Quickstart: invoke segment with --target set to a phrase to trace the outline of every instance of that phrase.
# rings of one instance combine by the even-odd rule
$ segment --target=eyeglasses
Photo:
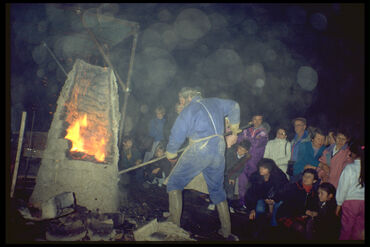
[[[294,127],[300,127],[304,126],[304,124],[295,124]]]
[[[278,134],[285,136],[286,136],[286,133],[282,132],[278,132]]]

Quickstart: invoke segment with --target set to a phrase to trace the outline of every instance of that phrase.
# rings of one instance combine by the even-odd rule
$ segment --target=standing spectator
[[[297,160],[293,167],[293,177],[291,177],[291,183],[299,180],[302,174],[303,170],[307,168],[311,168],[316,169],[320,163],[319,160],[325,148],[324,144],[325,136],[323,132],[319,129],[316,129],[313,135],[314,135],[311,142],[305,142],[301,144],[298,155]]]
[[[338,216],[341,210],[342,211],[341,220],[341,227],[340,240],[364,240],[364,230],[365,208],[364,204],[365,182],[365,172],[364,147],[357,141],[350,146],[351,155],[354,160],[352,164],[347,165],[342,172],[338,185],[336,196],[338,206],[336,212]]]
[[[297,160],[298,156],[298,152],[302,143],[311,141],[311,137],[306,129],[307,125],[306,124],[306,119],[302,117],[298,117],[293,120],[294,129],[296,134],[291,142],[291,158],[289,162],[288,167],[287,173],[291,178],[293,175],[293,168],[294,164]]]
[[[149,136],[153,139],[153,143],[151,149],[151,151],[146,153],[144,158],[144,162],[146,162],[150,160],[153,156],[156,148],[160,141],[164,140],[164,127],[166,120],[164,117],[166,112],[164,107],[163,106],[159,106],[155,108],[155,110],[156,118],[150,120],[149,125]]]
[[[175,104],[175,108],[174,111],[170,111],[166,116],[166,121],[164,127],[164,133],[166,142],[168,142],[168,141],[170,134],[171,129],[176,119],[182,110],[183,110],[184,106],[178,102]]]
[[[124,136],[122,139],[122,145],[120,158],[118,164],[119,171],[132,167],[141,163],[142,161],[142,156],[134,144],[133,139],[131,136]],[[140,168],[133,171],[127,172],[129,173],[124,173],[120,175],[120,185],[130,184],[130,177],[134,179],[133,181],[140,182],[144,181],[143,180],[143,168]]]
[[[278,209],[276,216],[278,224],[296,233],[301,237],[306,237],[306,224],[309,216],[316,216],[318,211],[318,201],[319,201],[317,192],[318,186],[318,178],[316,170],[311,168],[309,168],[303,171],[303,176],[298,182],[286,184],[277,194],[276,201],[283,201],[283,202]]]
[[[169,202],[170,220],[178,226],[180,226],[180,222],[182,209],[182,191],[193,179],[202,174],[206,183],[211,201],[216,205],[221,225],[221,229],[217,232],[226,239],[234,240],[238,240],[238,237],[231,233],[231,225],[229,209],[223,184],[225,165],[225,141],[223,133],[225,129],[224,122],[224,118],[228,116],[231,126],[232,135],[239,133],[240,113],[239,105],[236,101],[217,98],[202,98],[201,94],[198,90],[191,88],[183,88],[180,92],[180,96],[185,102],[185,107],[182,111],[172,127],[168,145],[166,151],[167,158],[174,164],[177,160],[177,152],[187,137],[189,140],[189,144],[179,158],[177,163],[169,175],[167,185],[167,191],[169,195]]]
[[[318,215],[313,217],[308,221],[307,226],[307,238],[310,239],[324,241],[333,241],[338,240],[340,227],[340,220],[336,213],[336,209],[337,205],[335,200],[336,188],[330,183],[325,182],[320,184],[318,188],[319,206]]]
[[[244,130],[238,136],[237,142],[240,142],[244,140],[249,140],[251,144],[250,152],[251,158],[247,162],[243,171],[238,178],[238,186],[239,194],[240,206],[242,210],[247,210],[247,207],[245,203],[245,196],[247,189],[249,178],[257,169],[257,164],[263,157],[266,145],[268,141],[268,132],[262,124],[263,122],[263,114],[255,114],[252,119],[253,126]]]
[[[288,163],[290,159],[291,155],[291,146],[290,142],[286,139],[287,137],[286,130],[282,127],[278,128],[276,134],[276,138],[268,141],[265,150],[264,154],[264,158],[269,158],[275,161],[276,165],[286,174]]]
[[[334,135],[334,131],[330,130],[332,131],[329,131],[327,136],[326,137],[325,142],[325,146],[328,147],[333,144],[335,144],[336,141]]]
[[[328,182],[332,184],[337,188],[339,179],[342,171],[346,165],[353,162],[352,158],[350,156],[350,151],[348,146],[349,136],[345,131],[338,131],[335,139],[335,143],[326,148],[323,153],[319,160],[320,162],[318,167],[318,171],[319,177],[323,182]]]
[[[277,226],[276,217],[276,212],[283,201],[277,201],[276,198],[277,191],[289,182],[287,178],[285,173],[280,169],[272,159],[266,158],[262,158],[258,163],[258,170],[251,175],[250,180],[251,185],[248,190],[246,196],[247,207],[250,211],[249,218],[251,220],[257,219],[261,214],[265,214],[267,210],[267,215],[272,218],[270,222],[271,226]]]

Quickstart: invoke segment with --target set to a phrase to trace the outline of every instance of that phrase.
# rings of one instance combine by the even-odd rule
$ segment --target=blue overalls
[[[176,120],[172,128],[166,151],[175,154],[187,137],[189,138],[189,146],[184,150],[177,163],[170,173],[167,185],[167,192],[174,190],[183,190],[186,185],[197,175],[202,172],[207,185],[211,201],[215,204],[217,204],[227,199],[223,186],[225,163],[225,142],[223,134],[224,132],[224,120],[227,116],[231,124],[240,123],[240,111],[239,104],[232,100],[213,98],[209,98],[203,99],[197,96],[193,98],[189,105],[185,107]]]

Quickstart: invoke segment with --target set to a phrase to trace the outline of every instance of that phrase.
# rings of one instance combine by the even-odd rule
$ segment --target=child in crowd
[[[299,238],[305,238],[306,234],[306,224],[309,216],[313,217],[318,214],[318,209],[319,201],[317,192],[318,186],[318,177],[316,169],[308,168],[303,171],[303,176],[298,182],[286,184],[283,189],[278,192],[275,201],[283,201],[278,210],[276,216],[278,224],[284,228],[296,234],[294,235],[290,235],[292,239],[297,236]]]
[[[153,164],[148,167],[145,172],[147,177],[147,183],[150,184],[156,184],[160,187],[162,186],[165,179],[169,174],[172,169],[172,166],[168,159],[164,158],[164,159],[159,160]],[[155,153],[155,158],[159,158],[164,156],[165,154],[165,150],[166,146],[164,142],[160,142],[157,146]]]
[[[329,183],[325,182],[320,184],[318,190],[319,204],[319,208],[317,216],[310,218],[307,224],[307,238],[310,239],[322,241],[333,241],[338,240],[340,227],[340,220],[336,213],[336,208],[337,206],[335,198],[336,190],[334,186]]]
[[[365,208],[364,204],[365,194],[365,174],[364,147],[357,141],[350,145],[351,156],[354,160],[353,164],[348,164],[344,169],[340,177],[337,189],[336,198],[338,206],[335,214],[339,215],[340,211],[342,212],[341,219],[341,230],[339,240],[364,240],[364,230]]]

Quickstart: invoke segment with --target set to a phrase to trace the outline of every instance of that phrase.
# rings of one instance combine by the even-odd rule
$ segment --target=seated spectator
[[[165,179],[169,174],[172,169],[172,165],[169,161],[169,160],[165,158],[157,161],[145,169],[148,184],[156,184],[160,187],[162,186]],[[164,142],[160,142],[157,146],[155,153],[155,158],[165,157],[165,151],[166,145]]]
[[[257,170],[257,164],[259,160],[263,158],[265,147],[268,141],[268,131],[264,128],[263,121],[263,116],[260,114],[255,114],[252,119],[253,126],[249,128],[243,130],[238,136],[238,143],[244,140],[249,140],[251,144],[250,152],[251,158],[247,162],[243,171],[238,178],[238,186],[240,205],[241,208],[246,210],[247,208],[245,204],[245,196],[248,186],[249,177]]]
[[[348,146],[349,136],[346,132],[342,130],[337,132],[335,140],[335,143],[326,148],[323,153],[319,160],[320,162],[318,166],[318,171],[319,177],[322,182],[328,182],[332,184],[337,189],[338,182],[342,171],[346,165],[353,162],[352,158],[350,156],[350,151]]]
[[[299,180],[302,175],[303,170],[306,168],[311,168],[316,169],[320,163],[319,160],[325,148],[324,143],[325,135],[320,129],[316,129],[313,135],[314,135],[311,142],[306,142],[302,143],[298,155],[297,160],[293,167],[293,177],[291,177],[291,182],[295,182]]]
[[[264,158],[269,158],[275,161],[276,165],[286,174],[288,162],[290,160],[291,154],[291,146],[290,142],[286,139],[287,137],[286,130],[283,128],[278,128],[276,134],[276,138],[268,141],[265,150],[264,154]]]
[[[276,212],[283,201],[277,201],[276,197],[277,191],[289,182],[287,178],[285,173],[278,167],[272,159],[264,158],[258,162],[258,170],[251,175],[250,180],[251,185],[248,190],[246,196],[246,203],[247,207],[250,211],[249,218],[251,220],[258,219],[261,214],[267,213],[269,219],[271,217],[270,222],[271,226],[277,226],[276,217]]]
[[[164,107],[163,106],[159,106],[155,108],[155,112],[156,116],[155,118],[150,120],[149,125],[149,136],[153,138],[153,143],[150,151],[145,153],[144,160],[145,163],[153,158],[156,147],[159,143],[159,142],[164,140],[164,127],[166,120],[164,117],[166,112]]]
[[[364,240],[364,231],[365,209],[364,203],[365,195],[365,176],[364,147],[357,141],[350,145],[351,156],[354,160],[353,164],[348,164],[343,170],[339,180],[336,195],[337,207],[336,214],[339,216],[342,211],[341,220],[341,230],[339,240]]]
[[[338,240],[340,228],[340,218],[336,214],[336,209],[337,205],[335,200],[336,188],[330,183],[325,182],[320,184],[318,188],[319,206],[319,210],[317,216],[313,215],[309,220],[307,224],[307,238],[309,239],[323,241],[333,241]]]
[[[303,171],[303,176],[298,182],[286,184],[281,190],[279,190],[276,196],[276,201],[283,201],[277,211],[276,217],[279,225],[296,233],[301,238],[306,236],[306,224],[309,216],[315,216],[318,212],[319,201],[317,192],[318,186],[318,176],[316,170],[311,168],[309,168]]]
[[[118,167],[119,171],[132,167],[141,163],[142,161],[142,156],[141,154],[136,147],[133,142],[133,138],[130,136],[124,136],[122,140],[122,145],[120,155],[121,153],[120,158],[118,163]],[[134,170],[127,173],[124,173],[120,175],[120,183],[121,185],[128,184],[130,181],[130,177],[134,176],[133,181],[135,181],[139,182],[143,180],[143,173],[142,169],[144,168],[141,168]]]

